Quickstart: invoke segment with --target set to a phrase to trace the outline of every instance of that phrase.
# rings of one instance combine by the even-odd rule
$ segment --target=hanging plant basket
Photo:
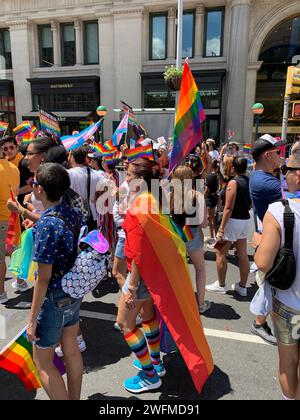
[[[171,90],[175,91],[179,91],[181,87],[182,77],[183,76],[178,76],[171,78],[167,79],[167,84]]]

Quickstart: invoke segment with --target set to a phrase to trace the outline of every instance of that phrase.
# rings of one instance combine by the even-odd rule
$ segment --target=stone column
[[[17,123],[22,122],[22,115],[32,110],[32,105],[31,84],[27,81],[31,76],[31,49],[32,47],[30,42],[28,21],[24,19],[22,20],[16,20],[7,22],[10,30],[11,45],[12,51],[12,61],[13,73],[14,87],[16,106],[16,113]]]
[[[252,111],[252,107],[256,100],[257,73],[262,65],[262,62],[258,62],[249,65],[247,73],[246,92],[245,104],[244,127],[244,139],[246,143],[251,143],[254,138],[253,131],[254,121],[254,117]]]
[[[168,39],[167,52],[167,56],[168,60],[173,60],[176,58],[175,55],[175,51],[176,37],[175,33],[176,27],[175,23],[176,13],[176,8],[172,7],[168,9]]]
[[[51,28],[53,39],[53,52],[54,62],[54,66],[61,66],[61,54],[60,39],[59,24],[55,21],[51,21]]]
[[[99,29],[99,52],[100,74],[100,95],[99,104],[106,106],[108,111],[104,121],[104,135],[106,139],[112,135],[112,122],[115,118],[114,108],[119,108],[119,105],[115,104],[114,100],[115,96],[115,78],[114,55],[114,25],[113,14],[109,13],[97,14]],[[126,53],[126,48],[124,48],[124,53]]]
[[[75,35],[76,51],[76,66],[80,66],[83,65],[83,45],[82,26],[82,22],[78,19],[77,18],[74,22]]]
[[[236,132],[236,140],[239,142],[244,141],[244,127],[245,105],[247,75],[248,63],[249,41],[249,30],[250,18],[251,0],[231,0],[230,6],[231,18],[231,26],[227,71],[227,94],[226,117],[226,130],[230,129]]]
[[[204,16],[205,8],[204,4],[200,4],[196,5],[196,12],[195,33],[195,58],[202,58],[203,56],[203,52],[204,32]]]

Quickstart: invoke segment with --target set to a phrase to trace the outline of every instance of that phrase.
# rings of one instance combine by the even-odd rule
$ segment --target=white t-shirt
[[[287,306],[296,310],[300,312],[300,244],[299,240],[300,230],[300,203],[295,201],[289,200],[290,207],[295,215],[294,243],[294,253],[296,260],[296,277],[294,282],[291,288],[286,291],[276,289],[276,299]],[[281,202],[277,202],[269,206],[268,212],[274,217],[281,227],[282,235],[282,247],[285,241],[284,228],[284,219],[283,221],[284,208]]]
[[[87,167],[76,167],[69,170],[68,171],[70,178],[71,183],[71,187],[83,200],[87,200],[87,186],[88,176]],[[91,170],[90,197],[89,203],[95,222],[97,217],[96,213],[95,196],[97,183],[104,178],[104,173],[100,171],[96,171],[92,169]]]
[[[212,150],[214,151],[210,151],[209,154],[213,161],[214,160],[218,160],[220,159],[220,155],[218,151],[216,150]]]

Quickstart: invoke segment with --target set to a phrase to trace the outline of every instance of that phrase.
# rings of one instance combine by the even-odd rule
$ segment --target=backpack
[[[109,245],[107,241],[99,231],[94,230],[80,240],[79,247],[81,250],[76,259],[72,267],[63,277],[61,282],[63,291],[73,298],[78,299],[82,298],[88,293],[93,291],[102,280],[107,277],[107,267],[109,256]]]
[[[293,285],[296,275],[296,262],[293,250],[294,229],[295,223],[295,216],[291,209],[287,200],[283,200],[282,203],[284,207],[284,219],[285,241],[284,247],[280,249],[275,260],[273,267],[265,277],[265,280],[269,281],[270,285],[275,288],[282,290],[287,290]]]

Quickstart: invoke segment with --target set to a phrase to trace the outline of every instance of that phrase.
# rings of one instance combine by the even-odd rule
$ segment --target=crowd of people
[[[195,269],[197,304],[201,315],[212,309],[213,293],[227,294],[226,281],[229,250],[234,249],[238,257],[241,280],[232,286],[234,293],[246,298],[250,267],[247,245],[251,227],[251,209],[253,209],[255,269],[260,277],[272,269],[279,249],[284,242],[284,228],[282,199],[286,197],[295,216],[294,252],[297,263],[296,278],[291,288],[285,292],[272,288],[273,304],[269,311],[258,314],[250,330],[270,344],[278,345],[280,361],[280,382],[285,399],[300,399],[299,360],[299,336],[295,335],[295,321],[300,314],[299,234],[300,224],[300,148],[298,142],[293,146],[288,162],[281,155],[281,143],[269,135],[264,135],[254,143],[251,155],[244,153],[241,146],[233,142],[225,144],[219,151],[213,139],[201,143],[171,175],[172,179],[180,188],[163,189],[168,177],[169,158],[165,145],[154,152],[154,159],[139,158],[127,161],[125,145],[121,160],[109,162],[90,148],[88,144],[68,153],[59,140],[45,134],[21,148],[13,137],[2,138],[0,146],[0,304],[7,304],[8,298],[5,288],[5,276],[8,268],[16,278],[11,287],[23,293],[34,285],[33,298],[27,328],[28,339],[33,342],[33,356],[42,385],[51,399],[80,399],[83,369],[81,353],[87,349],[79,323],[81,299],[72,298],[62,290],[62,278],[74,264],[81,227],[86,225],[90,231],[99,230],[108,243],[112,261],[112,273],[120,289],[118,313],[114,328],[123,332],[125,341],[136,356],[133,366],[139,373],[124,381],[125,389],[135,394],[159,388],[166,371],[161,357],[159,325],[153,299],[142,278],[132,252],[132,220],[130,226],[126,214],[145,190],[151,194],[152,180],[161,180],[157,211],[165,214],[160,194],[166,195],[169,204],[168,215],[185,243],[187,255]],[[6,244],[8,228],[11,212],[20,216],[23,231],[21,244],[14,250],[9,250]],[[205,266],[205,246],[216,251],[216,281],[207,281]],[[67,387],[53,363],[54,352],[64,358],[67,374]],[[272,315],[273,330],[267,320]],[[203,236],[207,227],[210,236]],[[9,254],[10,266],[5,265]]]

